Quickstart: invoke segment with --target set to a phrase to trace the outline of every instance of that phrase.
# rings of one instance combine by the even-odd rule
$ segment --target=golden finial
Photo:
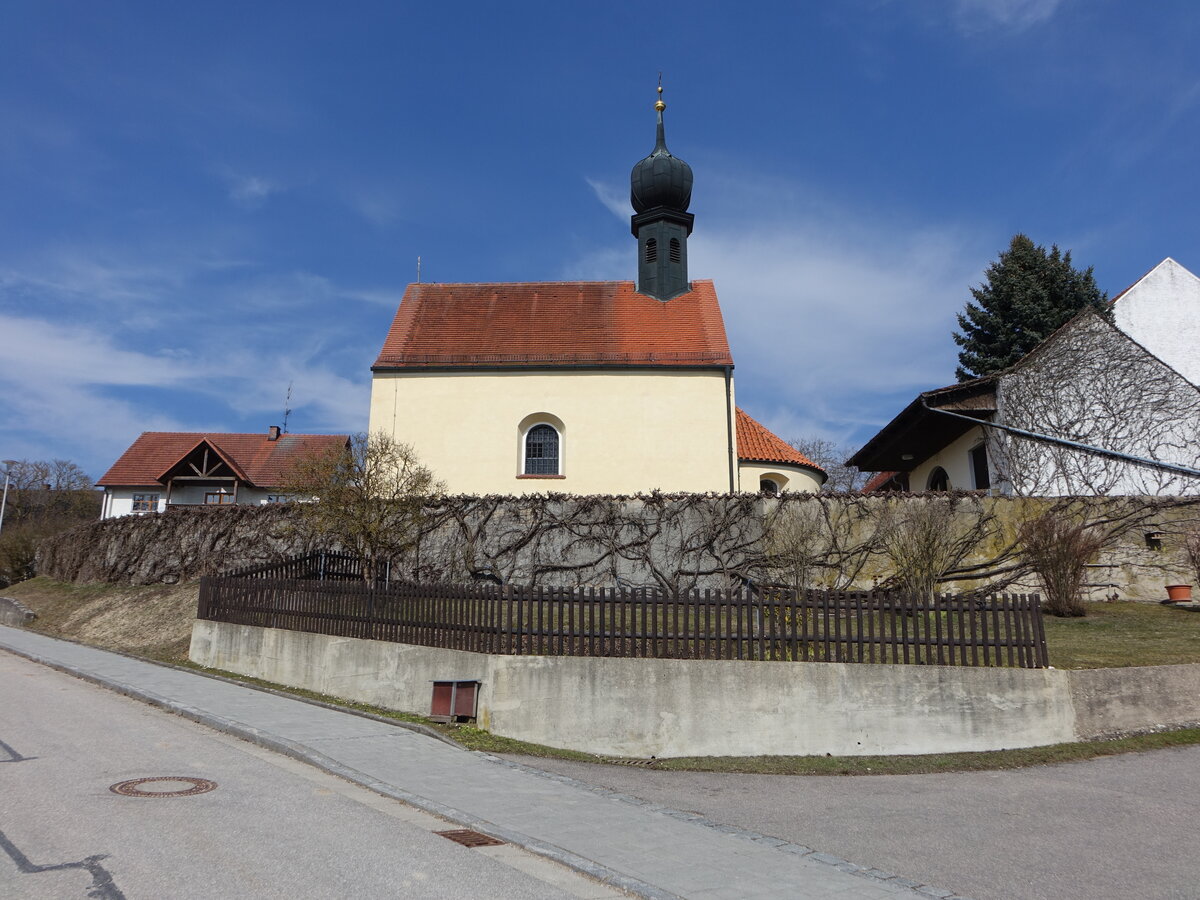
[[[662,84],[662,74],[660,70],[658,81],[657,92],[659,96],[654,107],[659,112],[665,110],[666,105],[662,98],[663,89]]]

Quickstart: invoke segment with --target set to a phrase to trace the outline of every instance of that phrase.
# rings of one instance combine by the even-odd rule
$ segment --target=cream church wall
[[[967,432],[935,454],[922,462],[911,470],[909,477],[909,486],[911,491],[923,491],[927,489],[929,476],[933,469],[939,466],[946,470],[950,483],[950,488],[956,490],[975,490],[969,456],[970,450],[985,439],[985,434],[982,426],[971,427]]]
[[[765,464],[744,462],[739,464],[739,490],[747,492],[757,492],[761,478],[769,478],[776,482],[783,490],[799,492],[816,492],[820,490],[821,482],[817,476],[805,469],[795,468],[780,464],[769,465]]]
[[[374,374],[369,425],[371,432],[380,430],[414,446],[421,460],[455,493],[632,493],[650,491],[726,491],[730,490],[729,450],[733,396],[727,397],[723,370],[591,370],[384,372]],[[561,422],[560,478],[521,478],[523,424],[532,424],[542,412]]]

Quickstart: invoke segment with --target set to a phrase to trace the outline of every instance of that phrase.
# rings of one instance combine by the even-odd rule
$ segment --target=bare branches
[[[1045,610],[1055,616],[1082,616],[1086,614],[1082,599],[1086,568],[1104,546],[1106,538],[1101,530],[1077,518],[1073,518],[1056,511],[1049,511],[1023,523],[1020,532],[1024,556],[1040,581],[1045,594]]]
[[[424,505],[443,488],[428,469],[421,465],[412,447],[395,442],[390,436],[381,433],[354,435],[345,449],[300,458],[288,475],[284,492],[297,498],[301,522],[314,534],[330,539],[364,558],[364,579],[374,581],[379,563],[399,556],[416,544],[425,518]]]
[[[1011,426],[1146,459],[1195,467],[1200,460],[1200,392],[1174,371],[1097,316],[1084,316],[1067,325],[1051,342],[999,380],[998,399],[1001,420]],[[1054,443],[1037,441],[989,428],[989,453],[997,468],[998,478],[1022,496],[1105,495],[1161,495],[1200,492],[1200,479]]]
[[[905,592],[929,603],[933,603],[936,586],[974,551],[993,527],[995,516],[955,495],[912,498],[901,506],[889,504],[883,511],[879,527],[879,538],[882,552],[891,563],[894,573],[892,580]]]

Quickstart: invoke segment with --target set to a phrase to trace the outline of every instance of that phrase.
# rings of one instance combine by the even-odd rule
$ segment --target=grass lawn
[[[1087,604],[1087,616],[1079,618],[1044,617],[1050,664],[1057,668],[1070,669],[1161,665],[1200,662],[1200,611],[1162,605],[1131,602],[1099,602]]]

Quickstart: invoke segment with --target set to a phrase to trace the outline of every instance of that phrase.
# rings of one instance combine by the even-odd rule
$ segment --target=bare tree
[[[1087,313],[1072,321],[1012,370],[1000,375],[997,402],[1001,422],[1024,430],[1155,461],[1200,468],[1200,390],[1099,316]],[[995,463],[998,482],[1007,483],[1017,495],[1162,495],[1200,492],[1200,479],[1171,471],[1049,441],[1038,440],[989,428],[989,455]]]
[[[305,457],[297,461],[286,477],[284,492],[296,498],[301,520],[311,534],[333,541],[362,557],[364,580],[373,583],[383,562],[396,559],[416,544],[426,519],[425,504],[444,489],[429,470],[421,464],[411,446],[396,441],[382,432],[354,435],[346,448]]]
[[[1050,614],[1058,616],[1085,616],[1086,610],[1082,601],[1082,590],[1085,583],[1086,568],[1104,546],[1106,538],[1102,530],[1080,519],[1068,516],[1058,511],[1051,510],[1022,524],[1020,532],[1023,554],[1030,566],[1036,574],[1045,592],[1045,608]]]
[[[788,441],[790,445],[824,470],[828,478],[821,490],[831,492],[848,492],[859,491],[867,482],[871,474],[862,472],[856,467],[845,465],[845,461],[853,455],[856,448],[838,444],[833,441],[822,438],[796,438]]]
[[[882,513],[878,532],[881,550],[893,566],[894,574],[890,580],[907,594],[932,603],[937,585],[959,568],[993,528],[995,517],[973,504],[964,509],[962,497],[950,495],[913,498],[902,504],[889,504]]]
[[[99,496],[93,489],[92,481],[77,464],[66,460],[22,460],[14,462],[8,469],[10,482],[0,542],[0,586],[32,577],[35,573],[35,554],[42,540],[61,531],[97,518],[100,510]]]

